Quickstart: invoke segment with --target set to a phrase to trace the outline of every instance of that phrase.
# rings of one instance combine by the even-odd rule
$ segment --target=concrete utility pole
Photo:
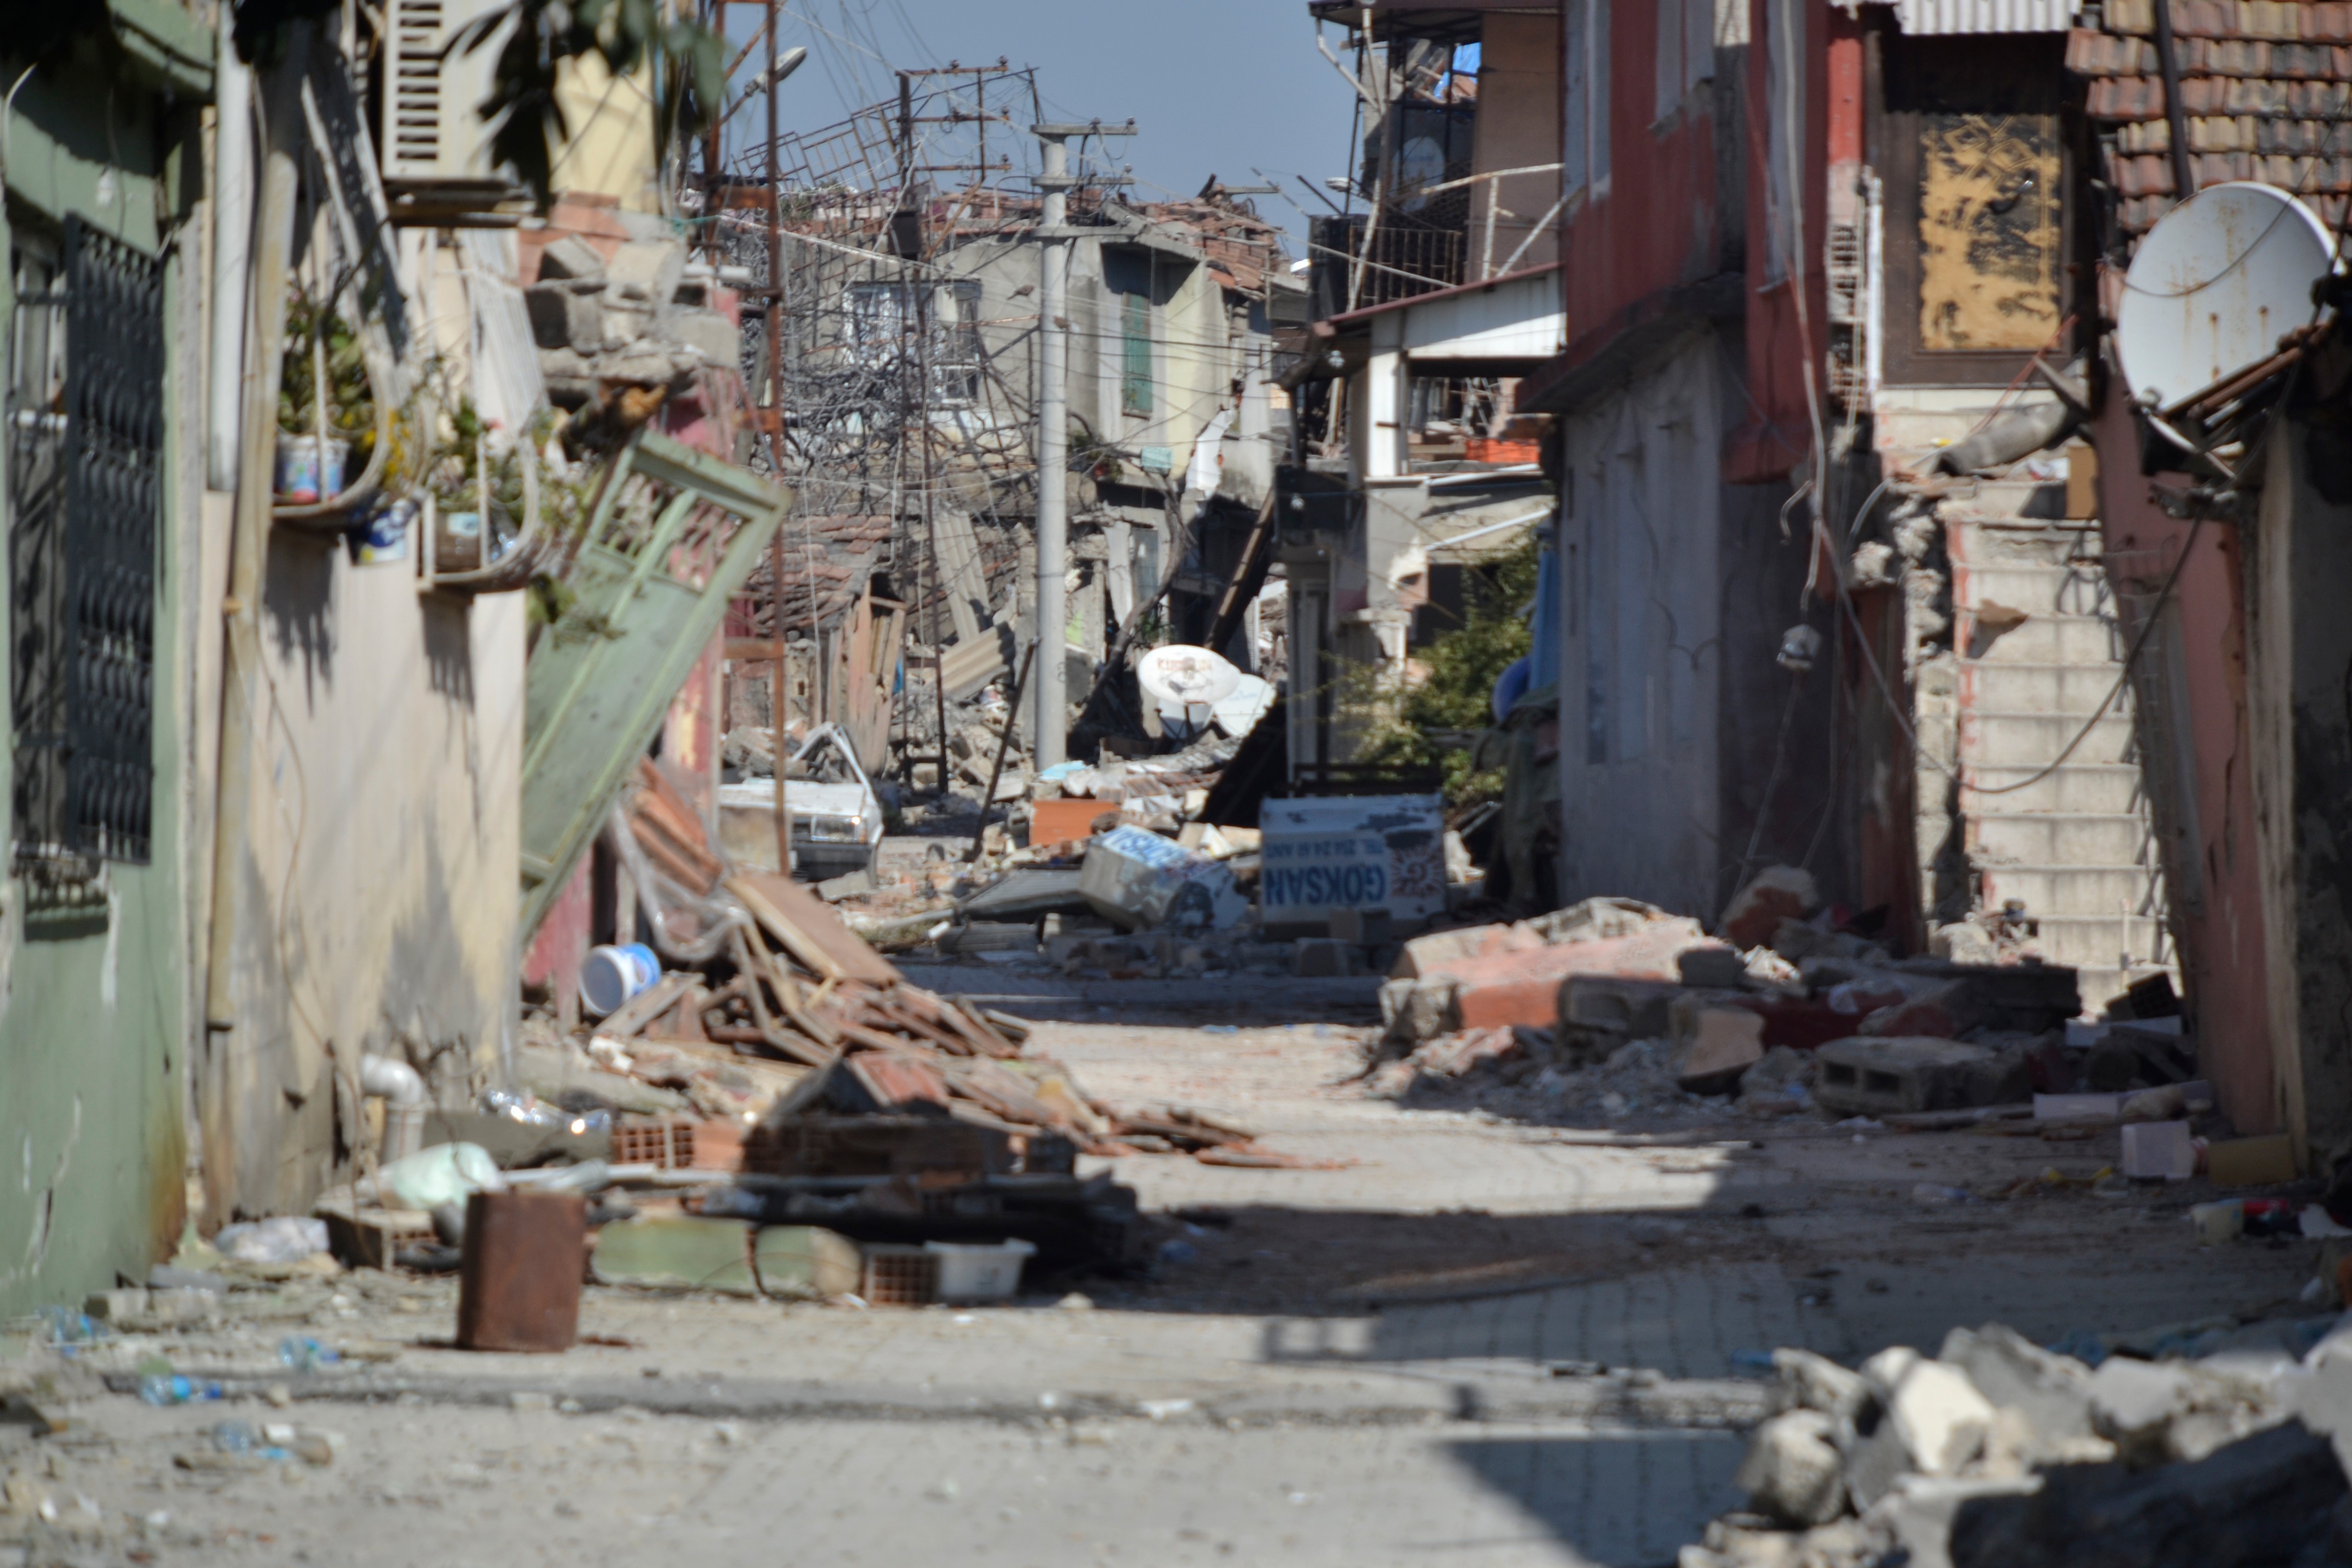
[[[1040,226],[1040,372],[1036,563],[1036,644],[1038,650],[1034,766],[1041,771],[1066,761],[1067,715],[1066,623],[1068,321],[1066,293],[1069,240],[1076,237],[1066,223],[1066,195],[1074,181],[1067,169],[1067,138],[1135,134],[1131,120],[1122,126],[1041,123],[1033,128],[1041,143],[1043,199]]]

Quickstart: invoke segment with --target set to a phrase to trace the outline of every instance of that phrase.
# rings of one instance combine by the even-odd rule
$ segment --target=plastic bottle
[[[224,1394],[218,1383],[198,1384],[184,1375],[155,1373],[141,1378],[140,1397],[149,1405],[163,1406],[221,1399]]]
[[[214,1426],[211,1434],[215,1449],[225,1454],[247,1454],[254,1452],[259,1446],[258,1436],[249,1423],[238,1420],[222,1422]]]
[[[68,1307],[54,1305],[38,1308],[37,1315],[42,1326],[42,1337],[50,1344],[67,1346],[89,1342],[103,1337],[107,1331],[103,1325],[79,1310]]]
[[[278,1349],[278,1359],[286,1366],[293,1370],[309,1371],[340,1363],[340,1352],[309,1336],[296,1336],[282,1340]]]

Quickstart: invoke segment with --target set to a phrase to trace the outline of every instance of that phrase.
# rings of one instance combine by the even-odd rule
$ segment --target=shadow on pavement
[[[1478,1438],[1447,1443],[1447,1456],[1480,1484],[1510,1500],[1534,1522],[1583,1560],[1614,1568],[1640,1568],[1674,1562],[1681,1545],[1697,1539],[1711,1517],[1740,1504],[1742,1497],[1731,1482],[1745,1447],[1736,1433],[1700,1431],[1661,1431],[1592,1435]],[[1498,1549],[1505,1543],[1432,1541],[1403,1542],[1431,1554]]]

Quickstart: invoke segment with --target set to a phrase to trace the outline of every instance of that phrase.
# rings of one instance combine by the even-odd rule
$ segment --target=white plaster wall
[[[1702,339],[1652,367],[1626,387],[1564,421],[1566,467],[1574,476],[1563,508],[1560,739],[1563,901],[1605,893],[1637,897],[1687,912],[1710,912],[1718,854],[1717,706],[1719,683],[1719,380],[1712,340]]]

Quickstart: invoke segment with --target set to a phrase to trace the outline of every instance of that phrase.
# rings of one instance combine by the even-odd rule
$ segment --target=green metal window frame
[[[1148,293],[1129,293],[1121,295],[1121,336],[1122,349],[1121,410],[1126,415],[1150,416],[1154,412],[1151,302]]]

